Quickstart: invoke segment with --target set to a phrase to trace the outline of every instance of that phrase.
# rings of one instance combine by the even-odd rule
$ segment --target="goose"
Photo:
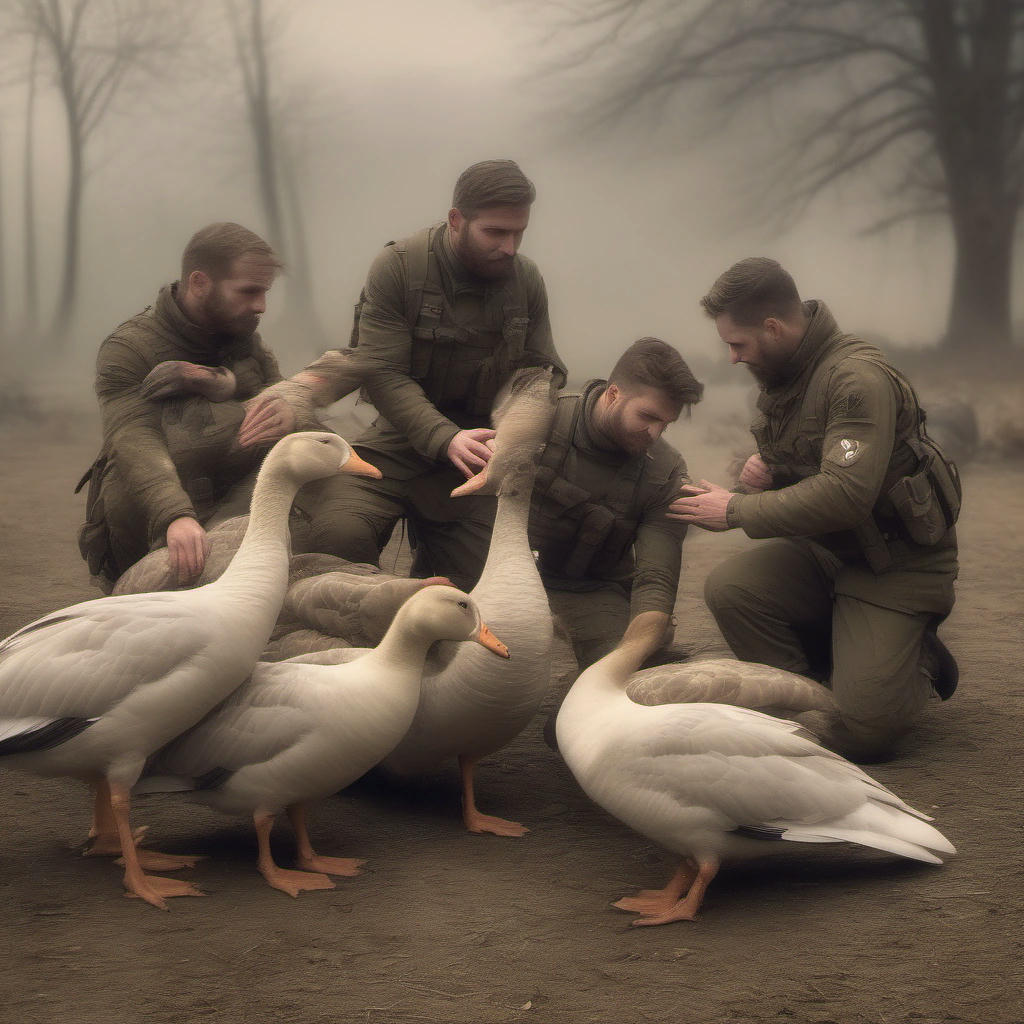
[[[325,649],[338,645],[338,637],[351,647],[370,647],[380,642],[398,609],[410,596],[429,585],[452,585],[446,577],[414,578],[396,576],[379,571],[372,574],[342,570],[335,570],[296,580],[289,586],[272,644],[264,654],[263,660],[284,660],[292,655],[315,649]],[[293,630],[301,633],[299,637],[289,638]]]
[[[399,609],[380,643],[357,661],[333,666],[288,662],[258,663],[250,678],[213,712],[152,757],[133,793],[183,792],[226,813],[251,815],[258,838],[258,868],[270,886],[296,897],[300,891],[334,888],[328,875],[358,875],[362,860],[318,856],[313,850],[305,823],[306,806],[354,782],[393,749],[409,727],[416,709],[426,653],[435,640],[472,641],[507,660],[509,652],[482,621],[475,601],[450,585],[430,585],[413,595]],[[282,870],[273,861],[269,837],[276,816],[286,808],[296,833],[299,871]]]
[[[496,662],[474,647],[440,644],[429,654],[415,718],[407,734],[383,763],[383,769],[391,775],[406,776],[432,771],[449,758],[458,759],[461,780],[463,824],[469,832],[518,837],[529,831],[523,824],[480,812],[475,802],[475,766],[479,760],[508,744],[532,719],[549,688],[553,637],[552,616],[526,533],[537,455],[549,434],[554,413],[551,370],[534,368],[518,372],[496,405],[494,454],[484,470],[452,493],[498,492],[498,500],[491,542],[481,578],[471,592],[486,620],[515,654],[510,662]],[[362,649],[350,648],[306,653],[289,660],[324,664],[362,657]]]
[[[340,437],[323,431],[285,436],[269,453],[259,473],[248,529],[231,565],[217,581],[195,590],[104,597],[67,607],[34,621],[0,643],[0,764],[45,775],[76,777],[96,784],[98,819],[112,825],[125,862],[124,884],[128,892],[163,910],[165,897],[198,894],[190,884],[145,874],[129,825],[130,790],[149,755],[200,719],[249,675],[273,628],[285,592],[288,560],[287,513],[297,490],[304,483],[342,471],[380,477],[379,471],[362,461]]]
[[[681,920],[694,920],[722,859],[782,851],[785,843],[853,843],[936,865],[956,850],[920,813],[856,766],[816,743],[797,724],[744,708],[703,702],[642,706],[631,700],[626,690],[629,679],[664,634],[667,616],[651,611],[635,617],[617,648],[578,676],[561,707],[555,726],[559,748],[570,770],[590,798],[622,822],[683,858],[668,884],[662,890],[643,890],[614,904],[617,908],[638,914],[632,925],[659,925]]]

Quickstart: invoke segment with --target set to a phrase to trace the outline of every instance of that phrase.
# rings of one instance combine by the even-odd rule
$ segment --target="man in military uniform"
[[[232,485],[257,468],[267,447],[238,448],[232,444],[246,412],[242,402],[282,378],[275,358],[263,344],[256,329],[280,264],[269,244],[250,231],[234,223],[214,223],[193,235],[183,254],[180,280],[161,289],[154,305],[119,326],[99,347],[95,385],[102,416],[103,450],[86,478],[91,478],[86,521],[78,539],[95,581],[108,592],[121,573],[151,549],[166,545],[179,582],[186,583],[201,573],[209,547],[204,526]],[[182,398],[154,402],[150,373],[159,365],[184,367],[183,374],[203,374],[214,400]],[[216,401],[230,392],[237,401]]]
[[[481,494],[453,500],[449,493],[486,464],[494,431],[487,425],[494,397],[515,369],[550,364],[563,383],[566,374],[553,344],[544,282],[534,263],[518,253],[535,195],[534,187],[512,160],[490,160],[472,165],[458,179],[447,220],[387,246],[373,262],[357,308],[351,350],[330,352],[287,382],[270,389],[268,398],[298,408],[323,407],[345,396],[358,385],[350,369],[357,361],[367,373],[365,392],[381,415],[354,444],[385,476],[368,486],[337,486],[330,494],[313,492],[312,542],[316,549],[361,562],[376,563],[399,518],[408,518],[416,547],[415,575],[446,575],[458,585],[470,589],[482,572],[495,511],[495,498]],[[262,417],[275,414],[258,406],[244,424],[241,439],[246,443]]]
[[[685,460],[661,436],[665,428],[700,399],[703,389],[675,348],[658,339],[645,337],[634,343],[617,361],[607,381],[591,380],[579,394],[560,394],[550,436],[541,459],[531,503],[529,533],[552,609],[568,628],[581,671],[615,647],[631,619],[643,611],[657,610],[671,615],[676,598],[685,525],[667,518],[666,512],[687,479]]]
[[[722,562],[707,578],[704,597],[736,656],[829,681],[842,722],[825,741],[848,756],[868,761],[889,755],[934,690],[945,700],[958,682],[956,664],[935,632],[952,607],[958,564],[955,524],[961,493],[956,471],[924,430],[924,416],[910,383],[870,344],[841,332],[824,302],[802,302],[791,276],[774,260],[754,258],[741,261],[721,276],[701,302],[735,363],[744,362],[760,383],[759,416],[752,427],[758,449],[740,473],[741,494],[707,482],[683,488],[670,513],[680,521],[715,531],[741,527],[751,538],[775,538]]]

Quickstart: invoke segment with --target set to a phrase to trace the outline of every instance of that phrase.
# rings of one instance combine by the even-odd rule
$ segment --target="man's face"
[[[225,278],[218,280],[208,279],[207,289],[199,307],[206,328],[213,332],[241,339],[249,337],[258,327],[260,319],[266,308],[266,296],[274,281],[277,268],[256,256],[249,255],[240,257],[233,261]]]
[[[530,207],[499,206],[480,210],[470,221],[456,208],[449,212],[450,237],[457,257],[470,273],[484,280],[500,280],[509,276],[513,268],[513,259],[518,250],[530,217]]]
[[[634,390],[624,390],[619,385],[609,384],[605,394],[606,403],[605,414],[600,426],[604,434],[624,451],[632,455],[642,454],[660,437],[667,426],[678,419],[681,409],[664,391],[653,387],[639,387]]]
[[[744,363],[750,372],[761,384],[770,385],[778,379],[781,368],[788,361],[789,352],[783,350],[776,327],[777,321],[769,317],[761,326],[748,326],[739,324],[727,312],[715,318],[715,324],[722,341],[728,346],[731,364]]]

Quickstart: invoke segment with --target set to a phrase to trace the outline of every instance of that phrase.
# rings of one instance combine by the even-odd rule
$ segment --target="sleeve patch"
[[[841,466],[851,466],[859,460],[865,449],[864,443],[855,439],[841,438],[826,456],[829,461]]]

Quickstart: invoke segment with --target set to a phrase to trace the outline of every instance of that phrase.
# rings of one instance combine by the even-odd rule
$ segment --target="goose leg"
[[[293,804],[286,809],[295,833],[297,845],[297,857],[296,862],[299,868],[309,872],[319,872],[330,875],[353,876],[360,874],[360,868],[366,861],[362,859],[321,856],[313,851],[306,824],[306,808],[304,804]]]
[[[663,903],[648,910],[640,910],[640,916],[631,922],[632,926],[647,926],[660,925],[683,920],[694,921],[708,887],[720,868],[717,858],[706,858],[695,862],[684,862],[662,894],[666,897]],[[679,899],[688,878],[690,882],[685,897]],[[675,892],[675,902],[670,902]]]
[[[82,856],[105,856],[122,857],[122,846],[111,804],[110,788],[105,778],[94,783],[94,799],[93,820]],[[174,855],[143,849],[139,846],[149,826],[140,826],[132,830],[132,836],[140,866],[145,870],[156,871],[170,871],[193,866],[204,857],[200,855]],[[123,865],[123,858],[116,862]]]
[[[305,871],[297,871],[280,868],[274,862],[270,846],[270,836],[275,816],[269,813],[256,811],[253,817],[258,843],[258,869],[270,886],[296,898],[300,891],[332,889],[336,887],[326,874]]]
[[[139,861],[129,820],[130,802],[130,789],[111,782],[109,787],[111,812],[114,818],[123,853],[125,872],[123,883],[129,895],[140,898],[160,909],[167,909],[165,899],[180,896],[203,896],[202,892],[188,882],[145,874]]]
[[[520,837],[530,830],[520,823],[481,813],[476,808],[474,794],[474,771],[476,760],[467,756],[459,755],[459,763],[462,786],[462,807],[464,824],[468,831],[475,833],[489,833],[501,836]]]

